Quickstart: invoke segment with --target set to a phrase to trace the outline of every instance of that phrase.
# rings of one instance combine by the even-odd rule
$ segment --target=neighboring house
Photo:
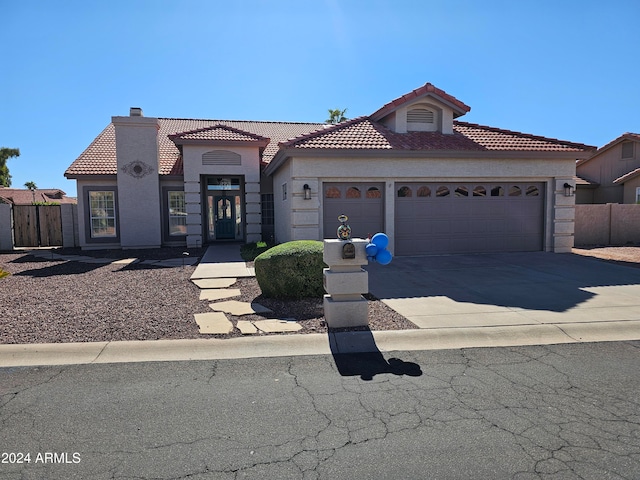
[[[576,203],[583,204],[623,203],[628,204],[640,203],[640,134],[634,133],[626,133],[600,148],[591,156],[578,162],[576,166],[576,172],[579,179],[576,192]]]
[[[26,189],[15,189],[7,187],[0,187],[0,203],[4,203],[18,205],[30,205],[35,202],[41,203],[73,204],[77,203],[77,199],[72,197],[67,197],[64,191],[57,189],[36,189],[33,191]]]
[[[383,231],[390,236],[390,249],[397,255],[470,252],[535,251],[569,252],[573,244],[574,196],[566,196],[564,184],[574,182],[576,161],[588,158],[596,147],[457,121],[470,107],[429,83],[383,106],[373,114],[333,125],[302,123],[180,119],[143,117],[140,108],[132,108],[129,117],[116,117],[68,169],[65,176],[78,182],[80,242],[83,248],[127,248],[185,245],[190,247],[222,241],[288,240],[335,238],[339,214],[347,214],[355,238]]]

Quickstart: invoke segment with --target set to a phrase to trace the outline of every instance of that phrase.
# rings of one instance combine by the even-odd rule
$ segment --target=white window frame
[[[636,187],[636,194],[635,198],[636,202],[634,203],[639,204],[640,204],[640,187]]]
[[[168,210],[167,214],[168,220],[169,237],[182,236],[186,235],[186,215],[185,192],[182,190],[169,190],[167,193]]]
[[[115,191],[111,190],[90,190],[88,195],[89,207],[89,229],[91,238],[117,238],[116,205]],[[112,233],[105,233],[112,229]],[[100,223],[104,225],[99,227]]]

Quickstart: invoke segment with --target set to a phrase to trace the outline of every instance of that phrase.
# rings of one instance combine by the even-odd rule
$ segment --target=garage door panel
[[[338,216],[344,214],[348,216],[348,223],[352,230],[352,238],[365,238],[369,234],[373,234],[383,231],[384,221],[384,183],[376,182],[371,183],[365,182],[340,182],[336,183],[323,183],[323,229],[325,238],[335,238],[337,229],[339,225]],[[411,218],[411,212],[404,211],[407,220]],[[409,203],[407,207],[414,208]]]
[[[538,251],[542,249],[544,229],[544,184],[520,183],[486,183],[478,182],[471,184],[430,184],[404,183],[402,187],[411,190],[412,197],[395,197],[396,255],[481,252],[522,251]],[[432,191],[432,197],[415,197],[420,189]],[[448,196],[437,196],[435,192],[451,192]],[[467,191],[467,195],[456,196],[455,191],[459,193]],[[526,192],[539,193],[535,196],[527,196]],[[396,193],[402,186],[396,184]]]

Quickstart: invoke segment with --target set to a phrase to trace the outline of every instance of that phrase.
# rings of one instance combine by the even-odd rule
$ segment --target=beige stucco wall
[[[145,248],[158,247],[162,244],[161,227],[161,211],[159,186],[158,139],[157,141],[158,120],[154,118],[138,117],[111,117],[115,128],[117,164],[118,168],[117,175],[120,228],[120,244],[122,248]],[[128,166],[133,163],[142,163],[149,168],[149,172],[139,175],[133,174]]]
[[[623,202],[626,204],[636,204],[636,192],[638,187],[640,187],[640,176],[627,181],[624,185],[624,193]]]
[[[291,169],[292,163],[289,159],[285,164],[281,166],[273,176],[274,210],[274,220],[275,242],[282,243],[296,239],[293,231],[292,218],[292,207],[294,199],[291,197],[294,192],[292,186]],[[315,208],[318,209],[317,198],[317,189],[311,182],[310,186],[315,193],[315,199],[310,201],[315,203]],[[283,198],[283,191],[282,189],[285,184],[287,189],[287,199]],[[299,197],[295,202],[298,207],[301,203]],[[309,236],[308,239],[320,239],[316,236]]]
[[[261,234],[260,179],[260,161],[258,147],[254,146],[247,147],[241,146],[183,145],[184,182],[186,207],[187,211],[187,246],[194,247],[203,244],[203,223],[202,189],[201,180],[203,175],[220,176],[244,176],[245,212],[245,229],[247,242],[252,242],[260,240]],[[203,165],[202,155],[213,150],[224,150],[236,153],[241,157],[241,165]]]
[[[276,226],[277,240],[281,242],[297,239],[321,239],[327,236],[322,227],[323,198],[319,193],[323,182],[353,181],[358,182],[384,182],[386,186],[384,214],[385,229],[390,238],[390,251],[394,249],[393,241],[395,230],[393,185],[400,181],[471,181],[478,179],[500,182],[546,182],[545,233],[544,247],[545,251],[568,252],[573,246],[574,212],[574,197],[564,197],[564,182],[571,182],[575,173],[575,160],[496,158],[456,158],[424,159],[407,157],[399,158],[296,157],[288,160],[274,175],[274,189],[276,193]],[[288,203],[281,200],[280,186],[286,182],[290,185]],[[304,200],[303,186],[306,182],[312,188],[312,200]]]
[[[596,205],[576,205],[576,223],[575,242],[576,246],[597,245],[624,245],[630,243],[640,243],[640,205],[632,204],[600,204]]]
[[[594,203],[623,203],[623,186],[613,184],[614,180],[624,175],[637,168],[640,168],[640,157],[638,145],[640,144],[636,143],[635,154],[634,158],[626,159],[622,159],[622,144],[620,143],[596,155],[586,162],[577,166],[576,170],[578,175],[593,181],[597,182],[601,185],[595,190],[593,199]]]

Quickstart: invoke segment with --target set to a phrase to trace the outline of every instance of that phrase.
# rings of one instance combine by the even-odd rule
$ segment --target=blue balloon
[[[366,254],[367,256],[374,257],[378,252],[378,247],[376,244],[370,243],[365,247]]]
[[[382,233],[377,233],[372,237],[371,242],[371,243],[375,244],[378,248],[379,249],[384,249],[388,246],[389,240],[386,234]]]
[[[383,250],[379,250],[376,256],[376,261],[382,265],[386,265],[389,264],[392,260],[392,255],[388,250],[384,249]]]

